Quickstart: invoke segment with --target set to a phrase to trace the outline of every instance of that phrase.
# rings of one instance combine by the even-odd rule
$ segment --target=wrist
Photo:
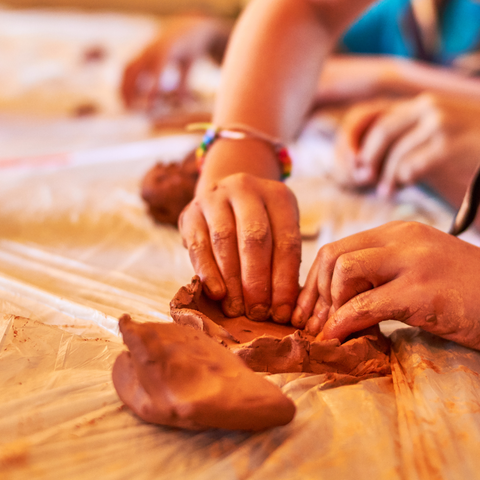
[[[253,138],[248,138],[241,141],[222,139],[215,141],[206,154],[201,174],[197,186],[196,192],[211,188],[222,179],[234,174],[241,173],[246,173],[262,178],[273,180],[280,180],[281,176],[281,169],[275,152],[271,145],[261,140]]]

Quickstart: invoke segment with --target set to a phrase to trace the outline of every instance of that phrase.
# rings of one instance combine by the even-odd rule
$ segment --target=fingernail
[[[252,320],[257,321],[264,321],[268,318],[269,310],[269,306],[268,306],[264,304],[256,304],[250,308],[247,314],[247,317]]]
[[[217,298],[221,296],[223,292],[222,286],[220,282],[216,279],[210,279],[205,282],[205,287],[207,291],[208,296],[211,297]]]
[[[273,315],[273,320],[277,323],[279,323],[284,324],[289,322],[292,316],[292,311],[291,306],[287,304],[283,304],[275,309],[275,311]]]
[[[298,328],[303,328],[305,325],[307,318],[303,311],[303,309],[299,306],[297,306],[294,311],[292,315],[292,324],[293,324]]]
[[[315,328],[313,328],[307,323],[306,327],[305,328],[305,333],[308,335],[316,336]]]
[[[229,299],[224,302],[223,309],[225,313],[228,317],[236,317],[244,315],[245,311],[243,299],[238,297],[236,298]]]
[[[358,183],[362,184],[371,180],[371,171],[369,168],[361,167],[354,170],[353,173],[354,180]]]
[[[379,184],[376,192],[377,196],[381,199],[387,199],[390,195],[390,191],[389,187],[385,184]]]
[[[321,328],[320,320],[317,316],[313,315],[313,316],[309,318],[305,327],[305,331],[308,335],[317,336]]]

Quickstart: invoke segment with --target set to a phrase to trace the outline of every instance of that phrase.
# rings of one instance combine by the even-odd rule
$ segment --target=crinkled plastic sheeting
[[[142,320],[168,321],[168,303],[179,286],[188,281],[193,272],[176,229],[156,226],[149,221],[137,193],[139,179],[153,159],[141,159],[109,164],[102,163],[31,172],[6,171],[0,180],[0,219],[3,235],[0,241],[0,308],[3,315],[1,324],[0,379],[0,464],[3,479],[92,478],[183,479],[316,479],[320,478],[389,479],[460,478],[480,478],[475,465],[479,434],[479,391],[480,354],[407,328],[393,333],[392,377],[357,380],[347,376],[330,375],[282,374],[270,376],[297,404],[298,413],[291,425],[258,434],[217,431],[195,433],[145,424],[122,406],[111,384],[110,371],[115,357],[123,348],[116,329],[116,318],[125,311]],[[183,137],[166,139],[161,151],[168,160],[187,141]],[[309,263],[318,246],[317,241],[305,241],[304,262]],[[363,223],[380,220],[366,204]],[[312,210],[324,213],[322,197],[311,201]],[[309,178],[302,191],[316,186]],[[302,185],[302,179],[297,177],[291,185]],[[348,211],[347,221],[337,228],[348,228]]]
[[[86,339],[22,317],[4,316],[1,326],[5,329],[1,357],[0,430],[2,434],[0,461],[4,478],[51,478],[52,474],[57,478],[169,478],[317,478],[317,468],[336,474],[349,472],[351,465],[346,456],[357,465],[364,463],[367,455],[369,467],[361,478],[368,478],[395,469],[398,459],[394,441],[396,434],[390,419],[395,417],[395,406],[391,380],[387,378],[366,380],[360,384],[336,389],[329,388],[337,383],[355,383],[356,379],[343,376],[276,375],[272,380],[283,386],[283,390],[295,399],[300,411],[292,425],[256,435],[219,431],[196,433],[146,425],[121,405],[111,383],[110,372],[113,361],[122,346],[104,339]],[[362,410],[352,409],[351,405],[362,405]],[[361,437],[364,448],[357,448]]]
[[[477,353],[412,329],[399,330],[394,333],[393,378],[371,378],[357,383],[356,378],[338,375],[279,374],[270,377],[297,403],[298,413],[290,425],[258,434],[249,434],[216,430],[199,433],[179,430],[145,424],[123,407],[112,386],[110,372],[113,361],[123,347],[115,342],[98,338],[87,339],[25,318],[6,315],[1,319],[0,422],[0,464],[3,478],[74,478],[239,479],[299,479],[340,478],[372,479],[479,478],[476,462],[480,430],[479,413],[480,359]]]

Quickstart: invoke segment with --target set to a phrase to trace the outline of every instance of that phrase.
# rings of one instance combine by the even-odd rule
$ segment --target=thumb
[[[411,315],[408,304],[405,304],[403,299],[398,295],[399,289],[397,281],[393,281],[362,293],[354,297],[338,309],[328,319],[324,326],[323,330],[320,334],[320,338],[326,340],[336,338],[342,341],[351,334],[377,324],[385,320],[393,320],[406,321]]]

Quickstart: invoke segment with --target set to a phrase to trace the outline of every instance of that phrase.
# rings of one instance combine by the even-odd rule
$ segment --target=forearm
[[[466,77],[454,70],[405,59],[392,59],[392,67],[390,70],[392,74],[386,82],[386,86],[395,89],[400,93],[415,94],[425,91],[442,94],[446,94],[465,99],[480,100],[480,80],[470,77]]]
[[[298,127],[312,95],[315,82],[320,70],[322,54],[328,52],[332,45],[332,36],[316,15],[317,8],[308,0],[259,0],[249,5],[236,26],[227,53],[222,81],[214,114],[215,123],[222,124],[241,122],[262,130],[269,134],[285,138],[290,138]]]
[[[342,55],[331,55],[326,62],[321,75],[318,92],[316,99],[316,104],[357,101],[381,95],[416,95],[425,91],[435,93],[452,95],[462,98],[480,99],[480,81],[474,78],[468,78],[457,72],[442,67],[431,65],[413,60],[383,55]]]
[[[396,60],[387,56],[369,56],[337,54],[328,57],[322,70],[315,102],[318,107],[324,104],[350,102],[362,100],[384,94],[395,93],[399,90],[411,89],[398,80]]]
[[[353,5],[347,0],[332,1],[324,0],[258,0],[249,5],[236,26],[227,51],[222,78],[214,113],[214,124],[225,126],[240,123],[245,124],[286,141],[298,131],[315,93],[317,81],[323,61],[332,48],[341,32],[347,25],[372,0],[359,0]],[[227,147],[218,146],[209,152],[203,176],[211,178],[225,174],[225,166],[216,166],[224,161],[219,152]],[[258,156],[251,155],[236,159],[231,154],[229,170],[250,173],[258,168]],[[279,178],[279,171],[274,155],[268,155],[267,164],[264,174],[267,178]]]

